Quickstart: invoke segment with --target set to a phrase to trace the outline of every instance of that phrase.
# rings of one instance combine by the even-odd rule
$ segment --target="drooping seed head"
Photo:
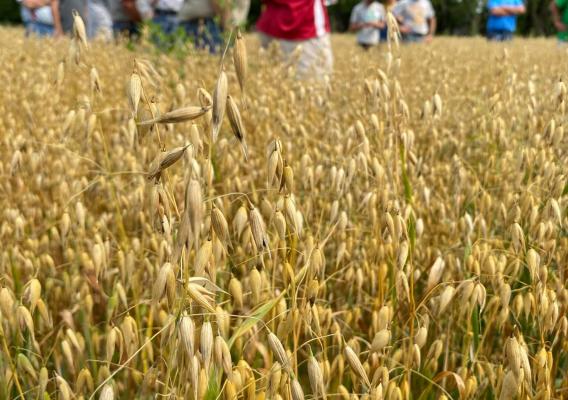
[[[228,90],[228,82],[226,74],[223,69],[221,70],[213,93],[212,106],[212,139],[213,143],[217,141],[218,135],[222,124],[225,111],[226,107],[227,96]]]

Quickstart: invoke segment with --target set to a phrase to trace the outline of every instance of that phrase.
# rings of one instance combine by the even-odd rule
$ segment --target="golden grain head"
[[[224,396],[227,400],[275,400],[338,397],[344,400],[427,398],[561,398],[568,383],[565,370],[568,327],[565,261],[568,257],[567,214],[566,55],[552,40],[516,38],[504,48],[477,38],[436,38],[432,43],[403,46],[396,16],[386,13],[389,36],[383,46],[365,53],[355,46],[352,35],[331,35],[335,74],[318,80],[296,79],[295,64],[307,48],[299,45],[282,66],[279,46],[261,49],[255,35],[236,30],[234,45],[223,60],[183,45],[190,57],[155,52],[146,33],[126,51],[122,43],[87,42],[84,22],[75,14],[72,39],[53,41],[25,37],[17,27],[1,27],[0,148],[0,241],[0,338],[3,362],[0,366],[0,398],[150,398],[162,396],[193,399]]]

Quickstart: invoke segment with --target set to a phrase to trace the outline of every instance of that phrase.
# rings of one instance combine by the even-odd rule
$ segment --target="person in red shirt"
[[[297,50],[299,55],[297,66],[297,71],[300,76],[311,75],[319,79],[332,72],[333,62],[330,39],[330,25],[324,0],[263,0],[264,8],[256,26],[260,36],[262,46],[266,48],[271,42],[277,42],[284,56],[288,58]]]

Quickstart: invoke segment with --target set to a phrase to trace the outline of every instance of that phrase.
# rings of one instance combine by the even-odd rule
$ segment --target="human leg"
[[[180,24],[183,28],[187,35],[193,42],[197,49],[206,49],[213,54],[219,50],[223,42],[220,29],[212,18],[207,18],[203,19],[199,19],[184,21]]]
[[[331,47],[331,43],[329,33],[321,37],[311,39],[301,42],[301,49],[297,65],[297,71],[299,76],[305,78],[311,78],[320,79],[327,75],[331,74],[333,69],[333,57]]]

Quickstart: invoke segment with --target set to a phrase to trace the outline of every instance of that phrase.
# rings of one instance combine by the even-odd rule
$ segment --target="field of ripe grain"
[[[274,51],[260,51],[255,35],[246,35],[236,58],[229,49],[221,73],[220,58],[190,51],[166,56],[141,43],[133,51],[121,46],[65,40],[24,39],[21,30],[0,28],[0,399],[91,399],[290,400],[317,399],[365,400],[396,399],[560,399],[568,397],[568,136],[565,132],[568,54],[551,40],[517,40],[506,47],[476,39],[439,38],[430,46],[383,47],[365,52],[355,47],[352,36],[334,36],[335,75],[315,83],[295,80],[293,68],[281,65]]]

